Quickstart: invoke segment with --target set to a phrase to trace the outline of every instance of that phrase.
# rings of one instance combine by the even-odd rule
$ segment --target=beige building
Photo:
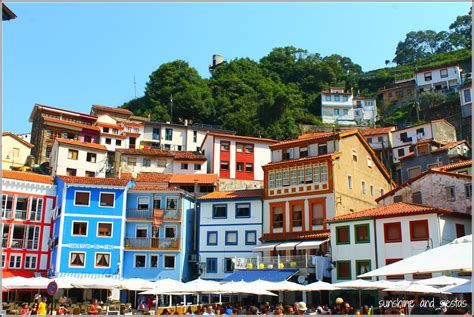
[[[34,145],[26,141],[14,134],[10,132],[2,132],[2,169],[23,170],[27,169],[27,158],[31,153],[31,149]]]

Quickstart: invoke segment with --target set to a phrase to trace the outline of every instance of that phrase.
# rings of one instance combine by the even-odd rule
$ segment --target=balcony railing
[[[154,238],[130,238],[125,238],[125,249],[146,249],[167,250],[179,250],[180,248],[179,239]]]
[[[25,240],[21,239],[12,239],[11,242],[10,248],[13,249],[24,249],[25,245]]]
[[[25,210],[26,211],[20,210],[15,210],[14,216],[15,214],[14,218],[20,220],[27,220],[27,211]]]
[[[147,219],[152,220],[154,216],[154,213],[152,209],[129,209],[131,208],[127,209],[126,214],[127,218]],[[181,220],[181,210],[177,209],[178,210],[164,210],[163,216],[163,220],[173,220],[177,221]]]
[[[12,215],[12,210],[10,209],[3,209],[2,212],[2,218],[5,219],[11,219]]]
[[[180,210],[165,210],[164,212],[163,219],[166,220],[181,220],[181,214]]]
[[[312,259],[312,255],[298,255],[294,256],[288,256],[254,257],[235,257],[235,269],[272,269],[295,268],[306,268],[310,267],[313,268]]]

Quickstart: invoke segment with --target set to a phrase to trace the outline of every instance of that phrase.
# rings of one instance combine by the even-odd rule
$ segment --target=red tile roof
[[[46,115],[42,115],[42,118],[45,120],[43,121],[60,124],[77,127],[84,129],[99,131],[100,131],[99,127],[95,126],[92,126],[80,123],[64,120],[62,120],[45,116]]]
[[[445,214],[465,216],[471,216],[467,214],[463,214],[444,209],[421,205],[414,204],[410,203],[401,202],[365,210],[359,212],[355,212],[350,214],[342,215],[332,218],[327,219],[327,222],[337,222],[349,220],[371,218],[386,218],[404,216],[408,216],[422,214],[432,213]]]
[[[142,123],[133,122],[127,121],[123,121],[125,122],[121,122],[126,126],[135,127],[141,128],[139,127],[144,127],[144,124]]]
[[[380,134],[387,134],[395,130],[395,127],[382,127],[378,128],[366,129],[361,129],[360,131],[363,136],[377,135]]]
[[[67,176],[57,176],[58,178],[62,180],[66,183],[72,184],[87,185],[96,185],[113,186],[117,186],[124,187],[128,184],[130,180],[129,179],[107,178],[89,177]]]
[[[468,145],[466,140],[459,140],[461,141],[452,142],[444,145],[435,150],[431,151],[434,152],[445,151],[453,148],[461,144],[464,144]]]
[[[62,138],[56,138],[56,142],[57,141],[60,143],[87,148],[98,150],[107,151],[107,148],[103,145],[93,143],[81,142],[79,141]]]
[[[172,184],[195,184],[193,183],[202,184],[216,184],[218,181],[218,176],[215,174],[173,174],[169,182]]]
[[[263,198],[264,193],[264,189],[253,189],[251,190],[244,190],[222,191],[216,191],[205,195],[199,198],[199,200],[214,200],[227,199],[250,198]]]
[[[271,144],[279,142],[276,140],[265,138],[256,137],[244,136],[239,135],[222,133],[216,132],[209,132],[209,130],[206,134],[206,139],[208,135],[223,138],[239,140],[257,143],[269,143]],[[204,139],[203,142],[205,141]]]
[[[298,137],[299,140],[311,138],[316,138],[328,136],[332,136],[333,134],[333,132],[312,132],[314,133],[309,133],[303,134],[299,136]]]
[[[116,124],[106,123],[101,122],[97,122],[96,125],[102,127],[121,130],[125,129],[123,127]]]
[[[270,147],[272,150],[277,148],[283,145],[287,145],[294,144],[303,143],[306,141],[310,141],[327,138],[332,137],[336,137],[339,133],[340,132],[332,133],[334,132],[329,132],[327,133],[318,133],[306,134],[304,138],[300,138],[296,139],[282,141],[274,144],[270,145]]]
[[[415,153],[414,152],[410,152],[405,155],[401,157],[399,157],[399,160],[401,160],[414,156]]]
[[[324,154],[318,156],[314,156],[296,159],[279,161],[277,162],[272,162],[262,166],[263,167],[267,167],[279,165],[281,164],[296,163],[314,160],[321,159],[336,157],[337,157],[342,153],[340,152],[336,152],[332,153]]]
[[[207,159],[204,155],[196,152],[188,151],[172,151],[168,150],[150,149],[116,149],[116,151],[122,153],[126,155],[149,155],[167,157],[172,157],[177,160],[183,160],[202,161],[206,161]]]
[[[172,188],[160,186],[152,185],[137,185],[131,188],[130,187],[130,191],[171,191],[182,192],[182,190],[176,188]]]
[[[31,148],[35,146],[34,145],[24,140],[17,135],[10,132],[4,132],[3,131],[2,136],[9,136],[15,139],[26,146]]]
[[[293,240],[300,240],[304,241],[309,240],[318,240],[325,239],[329,238],[330,234],[329,230],[321,230],[319,231],[298,232],[284,233],[269,233],[265,234],[260,238],[261,242],[283,242]]]
[[[446,171],[450,171],[462,168],[471,167],[472,167],[472,160],[465,160],[467,161],[463,161],[446,165],[444,166],[440,166],[432,169],[435,170]]]
[[[176,151],[173,153],[174,155],[175,160],[180,160],[203,161],[207,161],[207,159],[205,155],[198,153],[190,151]]]
[[[436,168],[432,168],[434,169],[430,169],[427,171],[423,172],[417,176],[412,178],[401,184],[396,187],[390,191],[379,197],[375,199],[377,203],[378,202],[383,199],[395,193],[401,189],[411,184],[415,181],[423,177],[428,174],[441,174],[455,177],[460,178],[472,179],[471,175],[455,173],[445,171],[441,171]]]
[[[54,184],[54,180],[52,176],[33,173],[6,170],[2,170],[2,178],[8,179],[12,179],[24,181],[41,183],[48,184]]]
[[[101,136],[104,137],[108,137],[122,139],[126,139],[126,136],[119,134],[103,133],[101,133]]]
[[[104,111],[117,113],[129,115],[133,115],[133,111],[132,113],[130,110],[122,108],[113,107],[98,105],[92,105],[92,110],[96,109],[99,110]]]

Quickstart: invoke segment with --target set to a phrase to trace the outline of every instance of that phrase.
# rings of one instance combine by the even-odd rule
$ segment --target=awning
[[[285,281],[296,273],[299,269],[281,269],[277,270],[269,269],[268,270],[262,269],[256,270],[243,270],[237,271],[233,273],[221,281],[224,282],[237,281],[251,282],[255,281],[259,279],[272,282],[278,282]]]
[[[297,250],[311,248],[316,248],[320,246],[322,244],[329,241],[329,239],[325,240],[311,241],[306,241],[302,242],[296,246],[296,248]]]
[[[288,242],[282,243],[277,245],[276,250],[292,250],[302,241],[298,241],[296,242]]]
[[[253,252],[260,251],[270,251],[274,250],[275,246],[279,245],[281,243],[274,243],[272,244],[263,244],[259,246],[252,249]]]

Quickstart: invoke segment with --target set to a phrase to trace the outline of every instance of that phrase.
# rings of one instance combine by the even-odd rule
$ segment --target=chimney
[[[151,121],[151,113],[148,113],[148,117],[147,115],[148,118],[148,121]]]

